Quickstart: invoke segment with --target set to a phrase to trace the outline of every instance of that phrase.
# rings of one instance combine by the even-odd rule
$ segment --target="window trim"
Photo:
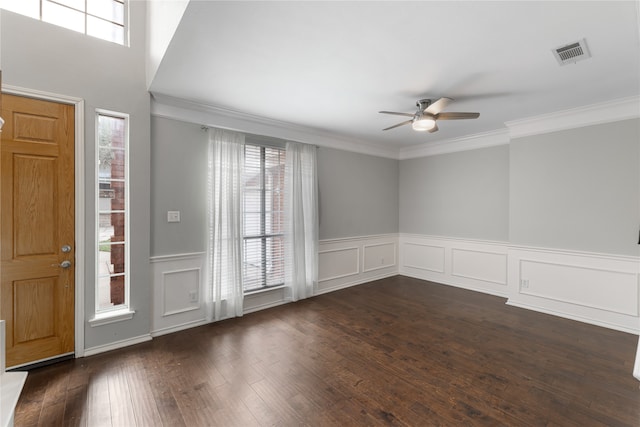
[[[94,210],[94,245],[93,252],[95,257],[94,268],[94,315],[89,322],[92,327],[130,319],[136,311],[130,310],[130,265],[131,250],[130,227],[131,200],[130,193],[130,114],[102,109],[95,109],[94,166],[94,199],[95,203]],[[100,213],[99,198],[100,192],[99,187],[100,183],[99,168],[99,121],[100,115],[124,120],[125,131],[123,144],[125,153],[124,176],[125,206],[124,212],[125,220],[124,240],[123,244],[124,248],[124,303],[107,309],[99,309],[99,252],[100,241],[99,234],[99,217]]]
[[[279,144],[262,144],[257,141],[245,141],[244,148],[246,154],[246,147],[251,146],[260,148],[260,180],[261,184],[260,193],[260,234],[256,235],[247,236],[243,229],[243,247],[248,240],[257,240],[261,241],[261,258],[262,264],[265,268],[267,258],[266,239],[273,237],[280,237],[284,238],[285,232],[274,234],[273,233],[267,234],[265,229],[266,223],[266,190],[265,186],[266,178],[266,150],[269,149],[281,151],[286,155],[286,149]],[[267,273],[264,267],[261,272],[262,274],[262,287],[250,289],[245,289],[244,272],[242,279],[243,295],[248,295],[285,287],[284,278],[282,283],[268,285],[266,277]],[[243,266],[245,262],[245,254],[243,249]],[[245,211],[243,205],[243,222]]]

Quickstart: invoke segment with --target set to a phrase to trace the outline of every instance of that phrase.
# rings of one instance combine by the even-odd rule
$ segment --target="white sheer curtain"
[[[243,214],[242,179],[244,160],[244,134],[213,128],[209,130],[209,160],[208,164],[209,206],[208,212],[209,230],[208,248],[209,278],[208,316],[210,320],[238,316],[242,316],[243,310],[242,262],[243,230]]]
[[[317,269],[318,231],[319,224],[318,211],[317,168],[316,147],[311,145],[287,142],[286,147],[285,180],[285,292],[287,299],[294,301],[312,296],[317,279]]]

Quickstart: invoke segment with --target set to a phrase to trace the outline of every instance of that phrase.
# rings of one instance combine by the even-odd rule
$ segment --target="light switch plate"
[[[168,211],[167,214],[167,222],[171,223],[174,222],[180,222],[180,211]]]

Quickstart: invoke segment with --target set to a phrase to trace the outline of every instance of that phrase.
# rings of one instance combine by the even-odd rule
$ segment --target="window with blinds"
[[[284,184],[285,150],[274,147],[246,144],[243,184],[244,202],[244,217],[243,288],[245,293],[284,284]]]

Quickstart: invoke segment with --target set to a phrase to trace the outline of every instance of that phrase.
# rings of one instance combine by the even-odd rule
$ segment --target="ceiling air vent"
[[[560,65],[565,65],[571,63],[575,63],[578,61],[590,58],[591,57],[585,38],[578,41],[552,50],[554,55]]]

